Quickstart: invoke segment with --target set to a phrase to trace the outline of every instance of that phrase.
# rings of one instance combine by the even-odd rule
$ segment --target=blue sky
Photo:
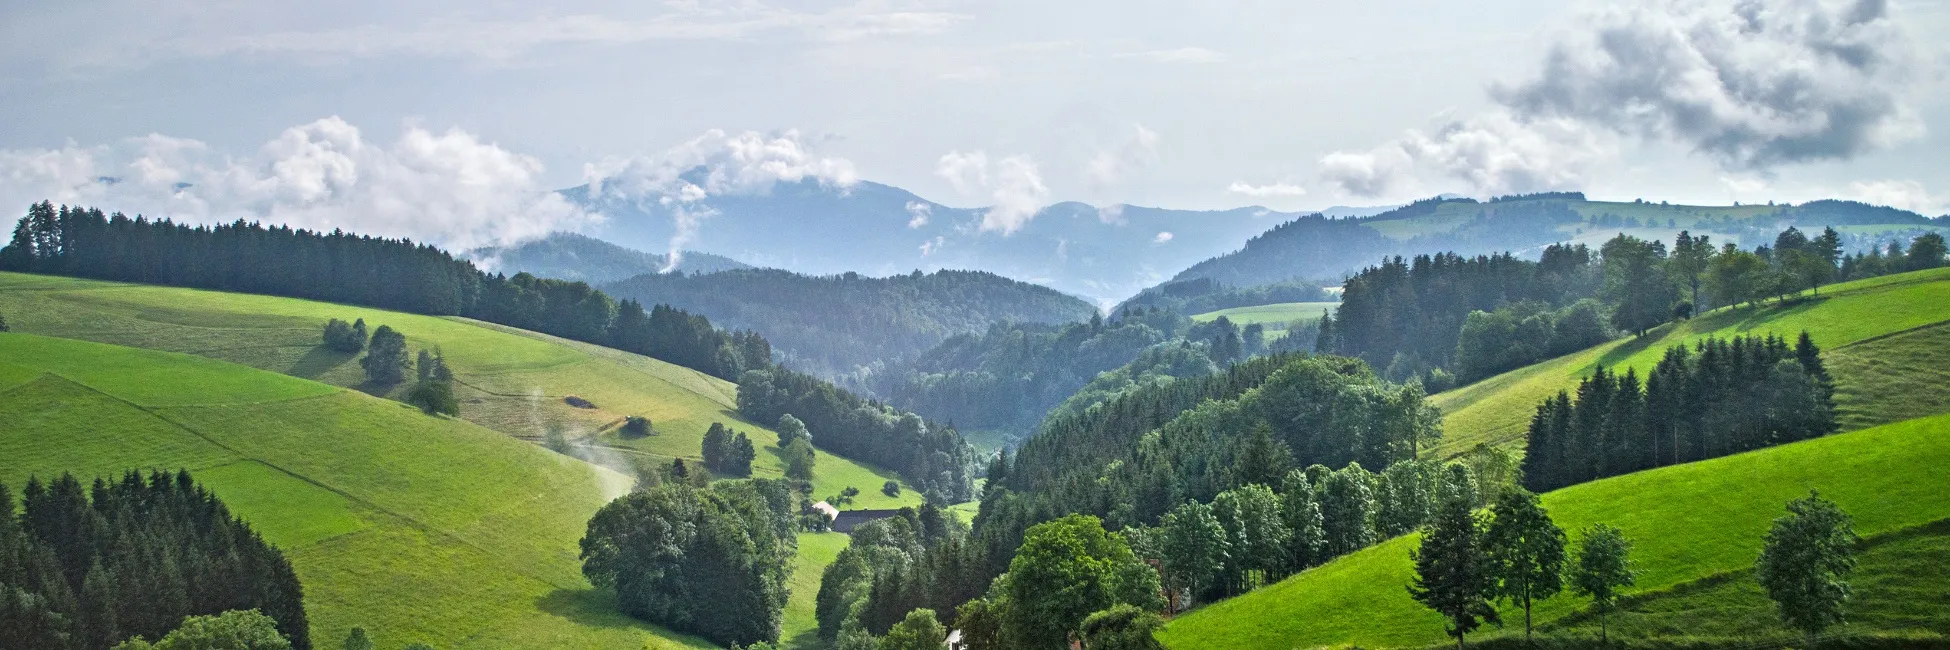
[[[1944,1],[1598,2],[979,2],[875,0],[828,2],[192,2],[6,3],[0,17],[0,201],[20,204],[38,197],[207,219],[249,216],[469,243],[519,238],[602,219],[545,195],[592,179],[638,180],[652,196],[683,200],[667,171],[681,164],[715,164],[735,181],[697,191],[760,191],[772,179],[873,180],[901,186],[948,205],[997,205],[995,237],[1053,200],[1207,208],[1261,204],[1285,210],[1398,202],[1442,192],[1477,194],[1578,188],[1600,197],[1709,202],[1859,198],[1935,214],[1950,212],[1950,77],[1945,76],[1950,8]]]

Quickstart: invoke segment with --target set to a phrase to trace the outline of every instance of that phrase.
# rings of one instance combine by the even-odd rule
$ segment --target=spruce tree
[[[1533,603],[1556,595],[1561,590],[1565,553],[1565,534],[1548,516],[1535,494],[1520,488],[1509,488],[1500,493],[1491,508],[1491,518],[1484,540],[1498,596],[1524,608],[1526,641],[1531,638]]]
[[[1500,624],[1499,612],[1488,602],[1497,587],[1490,571],[1491,563],[1483,547],[1483,524],[1472,508],[1472,504],[1460,498],[1447,498],[1438,508],[1432,524],[1424,534],[1419,548],[1410,552],[1416,567],[1416,576],[1407,589],[1412,597],[1448,619],[1447,633],[1458,641],[1458,649],[1463,647],[1466,634],[1478,628],[1484,622]]]

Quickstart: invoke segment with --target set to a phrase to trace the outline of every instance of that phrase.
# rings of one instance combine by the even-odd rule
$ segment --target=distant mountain
[[[942,271],[873,278],[854,273],[826,276],[809,276],[776,269],[738,269],[703,275],[646,274],[600,287],[620,299],[634,299],[646,304],[667,304],[705,316],[718,326],[759,331],[773,346],[774,358],[797,370],[829,377],[865,377],[878,369],[922,353],[953,336],[987,331],[996,322],[1054,324],[1086,321],[1099,312],[1090,302],[1044,287],[985,272]]]
[[[1858,251],[1892,239],[1950,226],[1950,221],[1929,219],[1913,212],[1849,201],[1824,200],[1795,205],[1686,206],[1659,203],[1589,201],[1579,192],[1557,192],[1480,201],[1447,195],[1424,200],[1366,217],[1332,220],[1314,214],[1289,220],[1251,238],[1238,250],[1196,263],[1172,277],[1171,284],[1203,279],[1232,287],[1249,287],[1300,280],[1339,277],[1379,262],[1384,256],[1408,256],[1448,251],[1469,255],[1508,251],[1533,258],[1545,245],[1568,241],[1597,246],[1620,233],[1670,242],[1681,229],[1713,237],[1715,244],[1769,241],[1787,225],[1816,230],[1828,226],[1843,227],[1845,248]]]
[[[466,257],[510,275],[521,272],[547,278],[574,280],[597,284],[663,271],[666,264],[665,255],[647,253],[579,234],[558,232],[541,239],[506,248],[482,248],[469,252]],[[683,274],[712,273],[725,270],[753,268],[749,265],[726,257],[705,253],[687,252],[682,255],[674,271]]]
[[[713,211],[685,247],[730,256],[755,265],[818,275],[852,272],[884,277],[916,270],[965,269],[988,271],[1086,297],[1101,306],[1109,306],[1195,262],[1234,249],[1249,236],[1300,215],[1250,207],[1219,211],[1174,210],[1133,206],[1096,207],[1076,202],[1050,205],[1018,231],[1008,235],[978,230],[983,209],[949,207],[890,186],[865,181],[842,190],[809,182],[777,184],[765,194],[710,197],[699,206]],[[676,232],[670,212],[661,205],[590,195],[586,186],[563,190],[563,196],[607,215],[607,224],[591,234],[627,247],[664,251]]]

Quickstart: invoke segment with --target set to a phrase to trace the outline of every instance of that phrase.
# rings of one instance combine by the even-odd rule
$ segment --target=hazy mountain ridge
[[[597,284],[623,279],[646,273],[664,272],[668,263],[666,255],[647,253],[581,234],[557,231],[542,239],[525,242],[511,247],[477,249],[467,253],[465,257],[510,275],[523,272],[546,278],[582,281]],[[672,271],[680,273],[711,273],[727,270],[753,268],[747,264],[724,256],[697,252],[684,252]]]

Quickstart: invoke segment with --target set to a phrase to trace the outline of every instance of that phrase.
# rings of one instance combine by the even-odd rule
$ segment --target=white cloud
[[[1496,98],[1526,119],[1564,117],[1624,134],[1676,141],[1715,158],[1730,169],[1762,169],[1785,163],[1845,159],[1919,135],[1923,126],[1906,99],[1914,88],[1915,48],[1888,0],[1661,0],[1614,6],[1584,18],[1585,23],[1552,46],[1537,79],[1492,91]]]
[[[1117,184],[1132,174],[1140,171],[1158,162],[1157,133],[1140,124],[1134,124],[1132,132],[1115,147],[1098,151],[1087,163],[1084,170],[1087,178],[1099,186],[1107,186]]]
[[[906,210],[910,216],[907,226],[911,229],[919,228],[927,224],[931,215],[932,208],[931,204],[915,201],[909,201],[905,206]]]
[[[1172,63],[1205,64],[1224,62],[1227,57],[1223,53],[1200,47],[1188,47],[1119,53],[1112,56],[1122,59],[1135,59],[1158,63]]]
[[[1227,188],[1226,192],[1259,198],[1282,197],[1296,197],[1306,195],[1306,190],[1298,185],[1283,181],[1262,185],[1254,185],[1241,181],[1234,181]]]
[[[712,196],[763,193],[779,183],[794,183],[812,180],[828,187],[847,189],[859,182],[858,171],[849,159],[817,155],[811,142],[795,129],[769,135],[748,131],[733,135],[716,128],[659,155],[611,159],[585,166],[584,177],[592,197],[659,207],[671,213],[676,231],[669,245],[666,270],[674,268],[681,260],[683,246],[695,240],[704,220],[717,213],[704,202]]]
[[[999,232],[1006,236],[1018,231],[1038,214],[1047,203],[1049,192],[1042,179],[1036,161],[1025,156],[1007,156],[992,163],[984,151],[967,152],[952,151],[938,159],[936,173],[946,179],[963,195],[985,194],[992,203],[982,214],[978,230]]]
[[[937,236],[930,240],[924,241],[920,246],[920,251],[923,256],[927,256],[938,250],[945,245],[945,237],[941,236]]]
[[[1168,231],[1160,231],[1155,235],[1153,240],[1155,244],[1161,244],[1169,242],[1174,239],[1174,234]]]
[[[458,249],[515,242],[599,222],[602,216],[581,210],[541,185],[542,165],[533,157],[511,152],[456,128],[440,133],[409,126],[391,146],[368,142],[356,127],[335,116],[287,129],[248,159],[219,154],[200,141],[153,135],[95,147],[69,146],[58,150],[0,151],[0,196],[19,205],[42,199],[95,205],[104,209],[204,223],[244,218],[319,230],[336,229],[431,242]]]
[[[1371,197],[1395,193],[1431,173],[1464,183],[1480,194],[1499,194],[1572,188],[1582,180],[1587,169],[1614,152],[1607,139],[1576,122],[1560,119],[1521,122],[1498,110],[1473,119],[1442,121],[1430,134],[1412,129],[1399,138],[1366,151],[1329,153],[1320,160],[1322,179],[1352,195]]]
[[[1939,213],[1946,208],[1946,201],[1932,194],[1919,182],[1912,180],[1877,180],[1852,182],[1845,196],[1867,203],[1892,207],[1916,212],[1927,215]]]
[[[1099,207],[1096,210],[1097,217],[1101,223],[1116,225],[1122,225],[1127,222],[1124,218],[1123,213],[1126,206],[1123,204],[1113,204]]]

